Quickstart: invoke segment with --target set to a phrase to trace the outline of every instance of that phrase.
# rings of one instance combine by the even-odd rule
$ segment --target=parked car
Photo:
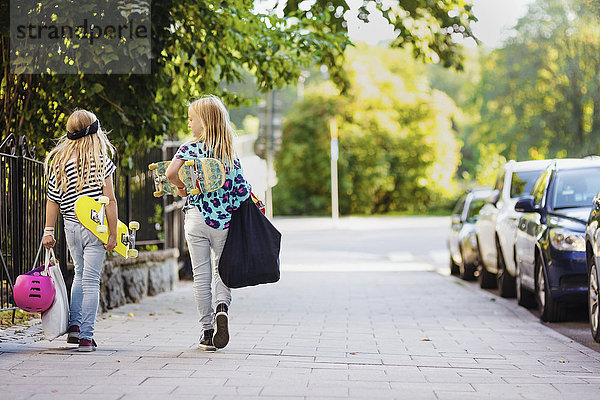
[[[479,275],[481,288],[499,288],[499,292],[502,297],[512,297],[516,296],[515,287],[516,270],[514,260],[514,247],[517,225],[520,214],[513,209],[519,196],[530,194],[534,184],[543,171],[548,167],[550,160],[534,160],[521,162],[511,161],[507,162],[499,174],[494,188],[494,192],[480,212],[480,216],[476,224],[476,229],[480,253],[482,260]]]
[[[448,240],[448,246],[450,253],[450,270],[451,274],[458,275],[463,279],[467,280],[474,279],[480,260],[475,233],[475,223],[478,217],[479,212],[485,203],[486,198],[491,194],[491,188],[475,188],[466,193],[457,203],[454,209],[451,221],[451,228]]]
[[[525,213],[519,220],[516,241],[516,253],[517,271],[516,284],[518,304],[530,308],[537,302],[540,308],[541,320],[554,322],[566,319],[566,305],[581,303],[585,303],[588,289],[585,235],[587,222],[593,205],[593,199],[600,190],[600,161],[592,159],[562,159],[553,161],[536,182],[531,195],[521,197],[515,206],[516,210]]]
[[[588,219],[585,237],[586,239],[586,254],[588,277],[588,301],[589,321],[592,337],[596,342],[600,342],[600,321],[599,298],[599,286],[600,276],[599,272],[600,252],[600,194],[599,192],[593,200],[593,208]]]

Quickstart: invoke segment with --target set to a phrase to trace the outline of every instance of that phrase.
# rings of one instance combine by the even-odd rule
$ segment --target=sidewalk
[[[229,398],[292,399],[368,398],[373,399],[461,399],[482,398],[523,399],[597,399],[600,392],[600,355],[544,327],[530,312],[512,307],[487,293],[464,287],[459,280],[428,271],[400,272],[301,272],[283,271],[280,283],[236,290],[230,312],[232,337],[229,346],[214,354],[196,349],[199,333],[191,284],[183,283],[173,292],[146,299],[141,303],[128,305],[104,314],[95,326],[99,349],[93,353],[79,353],[62,340],[18,340],[0,343],[0,392],[5,399],[225,399]]]

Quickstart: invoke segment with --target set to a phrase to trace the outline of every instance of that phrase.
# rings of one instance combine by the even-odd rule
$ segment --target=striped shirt
[[[48,192],[47,190],[48,199],[60,205],[60,211],[64,219],[70,221],[79,222],[74,211],[75,202],[79,197],[86,196],[92,197],[96,200],[103,195],[103,183],[100,185],[90,182],[90,186],[85,185],[80,192],[76,192],[77,182],[77,174],[75,168],[75,159],[71,159],[66,164],[65,169],[68,180],[67,191],[62,191],[61,187],[57,187],[56,177],[54,173],[51,173],[48,183]],[[105,179],[115,172],[116,167],[110,159],[107,160]],[[93,177],[95,173],[95,164],[92,158],[89,174]]]

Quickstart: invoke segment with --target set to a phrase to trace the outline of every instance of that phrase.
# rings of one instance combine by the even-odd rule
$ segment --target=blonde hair
[[[56,147],[46,156],[44,164],[47,178],[51,172],[56,176],[56,187],[66,192],[69,182],[65,168],[68,161],[74,158],[77,177],[76,191],[80,192],[86,186],[95,185],[104,186],[107,159],[114,154],[115,149],[99,125],[97,132],[74,140],[69,139],[66,134],[59,138]],[[97,119],[96,115],[86,110],[80,109],[73,112],[67,120],[67,130],[70,134],[81,130],[94,123]],[[92,160],[95,167],[95,173],[90,175]]]
[[[193,112],[199,119],[203,127],[203,130],[198,140],[203,142],[207,147],[211,155],[223,162],[226,168],[233,166],[234,153],[233,140],[235,133],[230,121],[228,112],[225,106],[219,98],[213,95],[208,95],[192,102],[189,106],[189,110]]]

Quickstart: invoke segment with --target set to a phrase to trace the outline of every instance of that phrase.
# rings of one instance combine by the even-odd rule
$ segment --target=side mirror
[[[453,214],[451,218],[451,223],[454,224],[460,224],[462,222],[461,219],[460,215],[456,214]]]
[[[519,212],[530,213],[539,211],[539,209],[535,204],[533,196],[527,195],[518,199],[518,200],[514,207],[515,211]]]
[[[496,205],[498,202],[500,198],[501,192],[497,189],[492,192],[492,193],[486,200],[486,202]]]

